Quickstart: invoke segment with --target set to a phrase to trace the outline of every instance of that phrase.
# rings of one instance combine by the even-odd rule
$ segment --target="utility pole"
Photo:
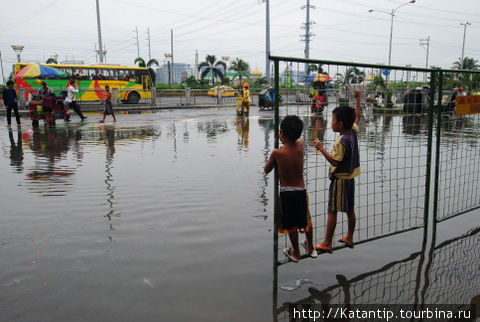
[[[3,63],[1,55],[1,50],[0,53],[0,65],[2,70],[2,74],[3,84],[5,84],[5,80],[4,73]]]
[[[467,26],[472,24],[469,22],[464,22],[466,23],[461,23],[459,24],[464,26],[463,44],[462,47],[461,64],[461,69],[465,68],[464,67],[464,49],[465,45],[466,31]]]
[[[267,84],[271,84],[270,73],[270,62],[269,58],[270,54],[270,15],[269,4],[269,0],[258,0],[260,4],[261,3],[265,3],[266,5],[266,65],[265,69],[266,73]]]
[[[306,5],[301,7],[301,9],[306,9],[306,18],[304,26],[302,26],[302,29],[305,29],[305,34],[301,37],[304,37],[303,41],[305,41],[305,49],[304,53],[305,55],[305,59],[309,59],[310,47],[310,43],[311,37],[315,36],[314,34],[310,33],[310,25],[315,23],[312,21],[310,21],[310,8],[315,9],[315,6],[311,6],[310,4],[310,0],[306,0]],[[308,75],[308,68],[309,64],[307,62],[305,65],[305,77],[309,76]]]
[[[102,46],[101,27],[100,20],[99,1],[100,0],[96,0],[96,4],[97,20],[98,38],[98,42],[99,46],[98,53],[100,62],[103,63],[104,61],[104,57],[105,53]]]
[[[174,59],[173,42],[173,29],[171,29],[171,63],[172,67],[171,80],[171,84],[174,84]]]
[[[196,48],[195,61],[195,70],[194,74],[195,76],[195,80],[198,80],[198,76],[199,70],[198,72],[199,60],[198,55],[198,51]]]
[[[148,55],[150,61],[151,59],[151,44],[150,39],[151,41],[149,28],[148,26],[147,30],[148,38],[147,37],[148,45]]]
[[[137,52],[137,57],[140,57],[139,44],[138,30],[138,26],[136,26],[136,36]]]

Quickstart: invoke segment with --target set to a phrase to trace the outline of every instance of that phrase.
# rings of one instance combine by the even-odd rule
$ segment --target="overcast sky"
[[[100,6],[102,37],[107,50],[107,62],[133,65],[137,52],[135,27],[138,27],[140,56],[148,60],[147,31],[149,27],[151,38],[151,56],[161,63],[165,61],[164,53],[170,52],[170,29],[174,34],[174,62],[194,64],[196,49],[202,62],[207,54],[243,59],[253,68],[265,69],[265,4],[255,0],[173,0],[99,0]],[[0,47],[5,73],[9,73],[16,57],[11,45],[25,45],[21,61],[43,61],[57,53],[60,61],[67,59],[83,60],[88,64],[95,63],[95,47],[98,42],[95,0],[2,0],[0,15]],[[448,68],[461,57],[464,28],[459,23],[471,22],[467,28],[464,55],[480,61],[480,0],[418,0],[414,3],[403,6],[395,12],[393,31],[392,65],[410,65],[424,68],[426,61],[426,50],[419,45],[419,39],[430,37],[429,64]],[[369,63],[386,63],[388,59],[390,24],[390,15],[385,13],[409,1],[375,0],[310,0],[312,22],[311,32],[315,34],[311,42],[310,58],[362,62]],[[305,22],[305,0],[270,0],[271,30],[271,51],[273,55],[299,57],[304,57],[304,44],[300,37],[304,31],[300,28]],[[369,9],[379,10],[369,14]]]

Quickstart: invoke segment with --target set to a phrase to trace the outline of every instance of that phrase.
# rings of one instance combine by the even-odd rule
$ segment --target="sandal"
[[[293,255],[293,247],[287,247],[283,249],[283,253],[294,262],[298,262],[298,258],[297,260]]]
[[[316,258],[318,255],[318,254],[314,247],[312,251],[309,255],[308,253],[307,240],[305,240],[301,243],[307,253],[306,254],[312,258]]]

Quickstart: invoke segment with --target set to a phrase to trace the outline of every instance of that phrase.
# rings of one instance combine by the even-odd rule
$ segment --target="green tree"
[[[307,76],[314,72],[316,73],[318,71],[318,67],[319,66],[315,65],[311,64],[313,65],[309,65],[307,69],[307,74],[308,74]]]
[[[474,59],[469,57],[465,57],[463,60],[463,69],[466,70],[478,70],[480,67],[477,60]],[[452,68],[455,69],[462,69],[462,60],[460,57],[457,62],[456,60],[452,65]]]
[[[153,83],[155,83],[156,78],[156,74],[152,66],[156,65],[158,68],[159,64],[157,60],[153,58],[147,61],[146,63],[145,60],[143,58],[139,57],[137,57],[134,61],[135,64],[138,64],[139,67],[145,67],[149,70],[148,71]]]
[[[232,61],[230,68],[230,69],[234,71],[238,74],[239,82],[242,83],[242,78],[243,76],[248,77],[250,72],[250,68],[248,63],[239,58],[236,58],[236,59]]]
[[[214,85],[215,81],[215,77],[216,77],[220,78],[222,82],[223,82],[225,78],[224,71],[226,71],[226,63],[222,61],[217,61],[215,55],[207,55],[204,62],[200,63],[198,67],[199,71],[201,71],[201,78],[203,79],[210,73],[211,73],[212,79],[212,85]]]
[[[191,76],[182,80],[182,85],[183,83],[185,87],[192,88],[196,88],[198,85],[198,83],[194,76]]]
[[[307,69],[307,73],[306,78],[312,73],[324,73],[324,71],[322,65],[323,64],[317,64],[319,65],[311,64],[313,65],[309,65]]]
[[[262,77],[257,79],[256,79],[254,83],[254,86],[258,88],[268,84],[266,77]]]
[[[378,87],[379,87],[383,90],[387,89],[386,88],[386,84],[384,79],[381,74],[382,73],[378,73],[378,74],[374,76],[373,83],[372,81],[374,91],[376,92]]]
[[[55,58],[51,57],[46,60],[46,64],[58,64],[57,60]]]
[[[351,67],[346,70],[345,74],[337,73],[334,77],[334,82],[342,86],[347,90],[348,90],[349,86],[349,84],[356,83],[360,83],[365,77],[365,73],[357,68],[355,67]]]
[[[356,67],[352,67],[347,69],[345,74],[345,78],[348,83],[361,83],[365,77],[365,72],[364,72],[360,70]]]

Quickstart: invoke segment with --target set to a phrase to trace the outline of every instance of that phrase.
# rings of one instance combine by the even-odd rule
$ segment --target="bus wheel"
[[[140,95],[136,92],[130,92],[128,95],[128,96],[127,100],[129,104],[136,104],[138,103],[140,99]]]

